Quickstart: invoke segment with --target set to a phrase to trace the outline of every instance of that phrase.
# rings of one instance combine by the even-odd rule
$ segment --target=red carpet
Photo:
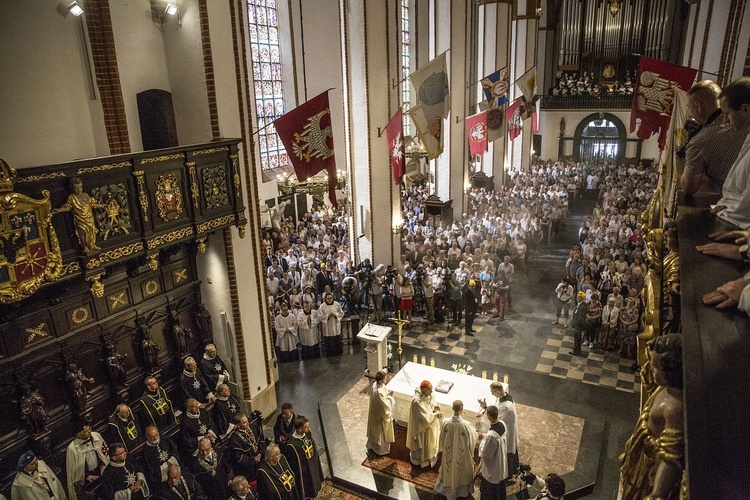
[[[422,489],[429,491],[433,491],[435,482],[437,478],[440,464],[440,457],[437,464],[432,469],[421,469],[412,465],[409,459],[410,450],[405,447],[406,433],[406,428],[396,425],[394,427],[395,441],[391,446],[390,454],[386,456],[380,457],[371,453],[363,462],[362,465],[372,469],[381,474],[395,477],[412,483]]]

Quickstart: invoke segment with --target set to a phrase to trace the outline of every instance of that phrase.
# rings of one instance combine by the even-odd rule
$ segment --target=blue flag
[[[498,107],[508,102],[509,80],[507,67],[500,69],[482,79],[481,82],[488,104],[492,108]]]

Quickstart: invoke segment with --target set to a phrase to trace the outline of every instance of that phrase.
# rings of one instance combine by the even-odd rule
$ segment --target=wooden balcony
[[[541,106],[542,110],[575,110],[630,109],[632,106],[633,95],[602,95],[598,96],[584,95],[578,95],[576,96],[543,96]]]

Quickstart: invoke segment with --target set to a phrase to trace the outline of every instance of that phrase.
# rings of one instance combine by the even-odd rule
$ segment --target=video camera
[[[385,280],[388,285],[392,284],[395,278],[395,269],[390,265],[386,267],[385,276]]]

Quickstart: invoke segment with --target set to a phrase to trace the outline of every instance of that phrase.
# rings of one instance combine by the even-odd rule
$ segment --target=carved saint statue
[[[104,361],[112,384],[114,388],[118,389],[126,386],[126,372],[123,363],[127,356],[127,354],[122,354],[117,351],[114,343],[109,335],[105,334],[103,336],[105,348],[105,356]]]
[[[272,207],[268,207],[263,211],[268,213],[270,218],[271,224],[275,229],[281,229],[281,223],[284,217],[284,213],[285,207],[292,202],[289,200],[285,200],[276,205]]]
[[[82,410],[86,408],[88,400],[88,391],[85,384],[95,382],[93,378],[86,377],[81,368],[74,362],[67,364],[65,378],[74,398],[76,407],[80,410]]]
[[[682,343],[682,337],[678,334],[668,334],[656,338],[649,343],[649,366],[643,369],[650,369],[657,387],[644,406],[633,433],[625,446],[625,451],[621,458],[621,478],[622,500],[649,500],[675,498],[675,492],[679,490],[683,467],[684,448]]]
[[[192,337],[192,331],[188,328],[182,326],[179,312],[175,306],[171,305],[169,307],[169,312],[172,323],[172,333],[174,337],[177,348],[177,353],[179,358],[183,358],[188,353],[187,343],[188,339]]]
[[[31,384],[27,381],[23,381],[19,384],[23,393],[19,401],[22,418],[27,425],[31,434],[39,434],[46,431],[46,425],[48,416],[44,407],[45,402],[44,398],[40,395],[37,389],[33,388]]]
[[[145,368],[148,373],[152,373],[158,369],[158,352],[160,348],[153,339],[151,335],[150,328],[145,318],[140,317],[136,319],[136,324],[138,331],[139,345],[143,359]]]
[[[209,311],[205,307],[203,303],[199,303],[196,314],[196,319],[201,336],[201,340],[204,344],[213,343],[213,332],[212,317]]]
[[[84,252],[88,255],[100,250],[96,242],[97,230],[93,210],[95,208],[105,208],[105,205],[99,203],[93,198],[83,191],[82,180],[78,177],[73,177],[70,181],[71,192],[68,197],[66,202],[58,208],[51,210],[53,214],[64,212],[71,212],[72,214],[77,237]]]

